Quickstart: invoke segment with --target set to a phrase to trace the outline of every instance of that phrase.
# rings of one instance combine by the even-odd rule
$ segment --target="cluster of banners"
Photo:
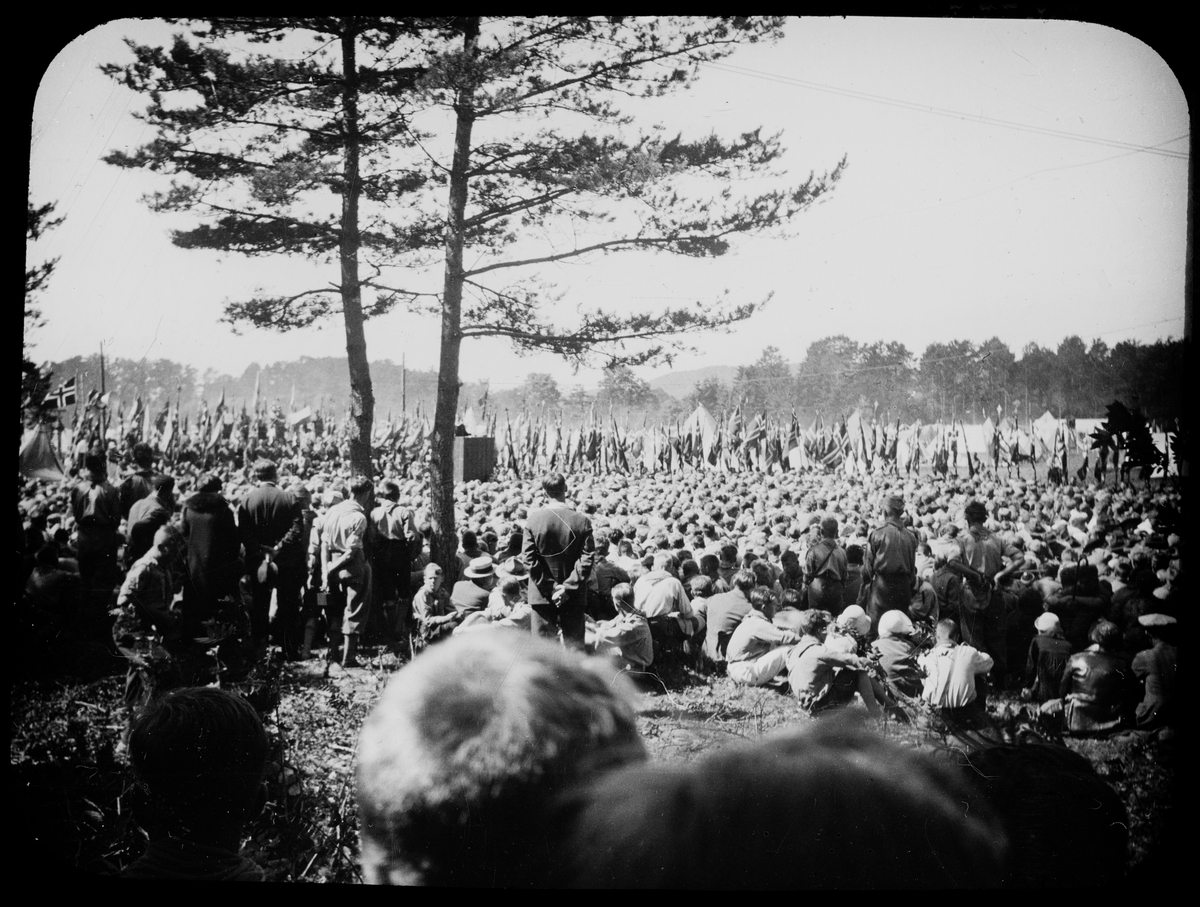
[[[792,470],[839,470],[851,475],[886,471],[910,474],[927,467],[935,472],[973,475],[977,469],[1046,464],[1052,479],[1067,480],[1067,451],[1084,452],[1083,478],[1097,420],[1060,420],[1048,412],[1022,426],[1012,417],[970,425],[959,422],[927,424],[885,423],[856,411],[827,425],[819,416],[803,430],[795,414],[782,423],[762,413],[744,418],[740,405],[720,421],[701,405],[682,422],[621,428],[613,414],[598,418],[594,409],[582,424],[564,429],[561,418],[523,412],[514,420],[505,412],[502,427],[496,414],[478,416],[469,406],[458,422],[458,433],[495,439],[498,471],[531,477],[547,470],[638,473],[671,473],[700,470],[781,472]],[[142,440],[153,445],[167,464],[215,453],[221,460],[249,457],[262,447],[299,451],[317,446],[344,452],[353,429],[348,411],[339,421],[310,406],[296,408],[294,391],[287,413],[278,403],[260,404],[257,381],[253,399],[237,411],[222,397],[213,409],[205,401],[192,417],[180,416],[180,393],[155,415],[138,397],[129,408],[94,389],[78,406],[74,378],[47,397],[59,406],[76,406],[70,429],[60,422],[56,432],[32,429],[21,441],[22,472],[28,476],[50,478],[61,473],[58,459],[76,452],[74,441],[102,436],[127,448]],[[428,457],[431,422],[418,405],[416,412],[378,422],[372,435],[375,451],[417,466]],[[1167,436],[1157,432],[1153,438],[1160,450],[1167,450]]]
[[[76,394],[77,379],[71,378],[45,399],[59,410],[74,407],[68,426],[61,411],[57,426],[30,429],[21,441],[22,472],[30,477],[51,478],[60,471],[59,462],[74,455],[80,442],[87,446],[100,437],[126,449],[139,442],[151,443],[166,465],[213,454],[219,459],[235,459],[266,447],[296,451],[318,445],[343,450],[353,431],[349,411],[340,420],[308,405],[297,409],[294,390],[287,411],[277,402],[267,403],[260,398],[258,380],[252,400],[237,407],[227,404],[224,392],[214,408],[204,400],[195,414],[181,413],[182,389],[156,413],[138,397],[129,406],[113,392],[102,393],[94,388],[84,400]],[[430,427],[418,408],[417,414],[376,425],[374,445],[392,451],[405,451],[413,460],[423,455]]]
[[[996,469],[1024,463],[1045,463],[1066,472],[1067,450],[1083,451],[1085,456],[1092,445],[1085,426],[1058,419],[1048,412],[1023,428],[1012,418],[966,426],[962,421],[924,425],[880,422],[857,411],[826,426],[819,415],[809,427],[802,430],[795,414],[783,423],[759,414],[752,419],[743,418],[740,406],[719,421],[700,405],[683,423],[620,429],[614,416],[598,420],[594,413],[580,426],[564,430],[561,421],[520,414],[515,423],[506,416],[502,431],[477,419],[469,408],[462,421],[468,433],[494,436],[499,469],[529,476],[548,469],[605,472],[674,472],[698,470],[778,472],[803,469],[842,470],[851,475],[885,471],[913,473],[925,466],[939,472],[969,473],[986,466]]]

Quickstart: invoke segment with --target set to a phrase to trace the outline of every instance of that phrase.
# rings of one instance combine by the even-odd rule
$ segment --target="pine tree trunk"
[[[344,188],[343,192],[340,248],[341,286],[351,393],[350,410],[356,432],[350,437],[350,459],[353,472],[370,478],[374,475],[371,453],[374,401],[365,337],[358,255],[360,243],[358,220],[358,202],[361,189],[359,170],[358,77],[356,62],[356,32],[349,20],[345,20],[341,38],[343,57],[343,109],[346,146],[343,167]]]
[[[457,547],[458,543],[455,525],[453,460],[454,424],[460,386],[461,309],[463,282],[463,257],[465,212],[468,193],[468,171],[474,118],[473,89],[470,85],[460,88],[455,104],[456,134],[450,181],[449,206],[445,236],[445,270],[442,306],[442,326],[437,399],[433,429],[430,486],[433,531],[433,560],[441,566],[447,575],[447,584],[458,577]],[[473,56],[477,41],[479,24],[477,18],[467,30],[464,39],[465,56],[469,59]]]

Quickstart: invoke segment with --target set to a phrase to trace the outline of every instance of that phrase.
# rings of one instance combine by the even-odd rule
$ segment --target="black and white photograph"
[[[9,797],[19,859],[53,887],[96,880],[215,881],[492,888],[1153,890],[1182,878],[1178,764],[1188,729],[1175,692],[1177,647],[1186,625],[1192,306],[1191,62],[1180,22],[984,7],[919,15],[68,18],[31,38],[23,113],[30,121],[18,487],[20,575],[13,626]]]

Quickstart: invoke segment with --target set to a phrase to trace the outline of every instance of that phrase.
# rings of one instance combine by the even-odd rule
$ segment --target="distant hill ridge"
[[[165,406],[166,392],[174,399],[180,386],[184,413],[193,410],[202,398],[213,404],[224,391],[228,405],[236,407],[252,398],[257,378],[260,400],[267,404],[277,402],[287,409],[295,387],[295,406],[319,405],[336,411],[347,404],[349,377],[346,357],[301,357],[296,360],[265,364],[251,363],[238,377],[209,370],[204,372],[166,360],[134,361],[114,358],[107,361],[107,388],[129,403],[138,395],[153,406]],[[403,392],[406,407],[411,413],[420,401],[423,410],[431,415],[436,396],[437,372],[408,369],[402,382],[402,366],[386,358],[371,361],[371,374],[378,418],[386,418],[388,411],[399,414]],[[719,364],[691,370],[664,369],[647,382],[651,388],[681,400],[685,399],[699,382],[714,378],[731,387],[738,368]],[[90,387],[99,387],[99,357],[92,355],[51,364],[58,378],[78,373],[85,396]],[[460,406],[475,404],[483,393],[483,383],[464,383]],[[490,395],[494,405],[511,405],[506,391],[494,387]],[[588,387],[588,394],[595,394],[598,387]]]
[[[647,381],[651,389],[660,390],[682,401],[691,393],[697,383],[714,378],[727,386],[732,386],[737,372],[737,367],[722,365],[716,365],[690,370],[668,370]]]

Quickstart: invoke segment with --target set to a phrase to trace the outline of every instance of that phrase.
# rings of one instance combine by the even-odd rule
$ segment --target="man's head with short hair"
[[[148,469],[152,466],[154,459],[154,452],[152,446],[145,442],[137,442],[132,449],[132,459],[136,465],[144,469]]]
[[[256,815],[266,801],[262,784],[269,744],[260,718],[254,708],[241,696],[213,687],[179,689],[151,703],[132,721],[128,736],[128,752],[135,775],[148,791],[157,815],[172,836],[223,844],[232,837],[235,850],[241,827]]]
[[[352,478],[349,485],[349,489],[352,496],[357,500],[361,501],[370,497],[374,489],[374,485],[370,478],[362,475],[357,475]]]
[[[565,497],[567,489],[567,485],[565,477],[561,473],[555,472],[550,472],[542,480],[542,488],[546,495],[554,499],[559,499]]]
[[[175,486],[175,479],[169,475],[161,474],[155,476],[151,481],[152,486],[160,499],[168,500],[172,498]]]
[[[691,599],[704,598],[709,598],[713,593],[713,583],[710,577],[702,574],[698,574],[689,578],[687,584],[689,595]]]
[[[398,485],[395,481],[387,480],[383,484],[383,491],[382,496],[386,499],[394,502],[399,500],[400,490]]]
[[[370,883],[503,886],[536,884],[547,870],[537,843],[544,828],[541,809],[561,788],[610,768],[647,758],[631,702],[606,664],[574,655],[549,642],[511,631],[491,630],[453,637],[423,652],[397,673],[365,721],[360,737],[356,770],[363,872]]]
[[[653,556],[653,570],[658,571],[664,571],[673,573],[675,570],[675,559],[673,554],[666,550],[659,550]]]
[[[168,523],[156,529],[153,539],[153,546],[165,554],[171,555],[179,553],[184,547],[184,538],[178,526],[172,523]]]
[[[838,537],[839,525],[837,520],[831,517],[827,517],[821,520],[820,525],[821,536],[825,538],[835,539]]]
[[[427,585],[432,585],[444,579],[444,572],[440,566],[435,563],[430,563],[425,566],[423,573],[424,580]]]
[[[774,612],[774,602],[771,590],[763,586],[756,586],[750,593],[749,600],[752,608],[765,614],[769,617],[772,617]]]
[[[798,625],[801,632],[812,637],[821,638],[832,621],[832,616],[829,612],[818,609],[810,609],[802,611],[798,621]]]
[[[478,538],[476,533],[471,530],[464,530],[462,533],[462,548],[465,550],[478,548]]]
[[[938,643],[951,642],[956,642],[961,638],[957,622],[952,619],[943,619],[936,625],[936,638]]]
[[[620,610],[628,611],[633,609],[634,605],[634,593],[632,584],[628,583],[620,583],[613,586],[610,592],[614,605]]]
[[[611,538],[607,529],[595,529],[593,535],[596,553],[601,556],[608,556],[610,550]]]
[[[754,572],[748,569],[741,569],[734,574],[731,581],[733,587],[744,595],[748,597],[750,592],[755,586],[757,581]]]
[[[1105,651],[1116,651],[1122,644],[1122,632],[1117,625],[1109,621],[1102,619],[1094,623],[1089,632],[1089,640]]]
[[[765,560],[757,559],[750,564],[750,570],[755,574],[757,586],[762,586],[771,587],[775,583],[774,574],[769,565]]]
[[[107,461],[104,455],[99,453],[93,453],[86,456],[84,460],[84,465],[85,469],[91,476],[95,480],[103,481],[107,476]]]
[[[276,481],[277,477],[277,467],[275,463],[268,459],[260,459],[255,462],[253,468],[255,479],[259,481],[270,482]]]
[[[984,523],[987,519],[988,514],[986,506],[983,503],[973,500],[967,504],[964,513],[965,519],[969,525],[976,525]]]

